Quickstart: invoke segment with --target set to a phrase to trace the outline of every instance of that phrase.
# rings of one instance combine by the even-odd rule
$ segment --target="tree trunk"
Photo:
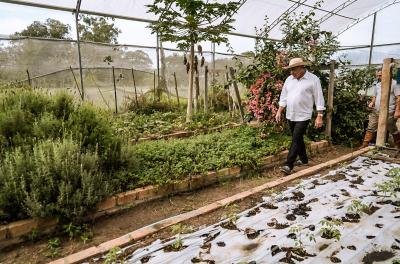
[[[162,91],[164,91],[168,93],[168,97],[169,96],[168,89],[167,91],[166,74],[166,68],[165,57],[165,53],[162,44],[161,40],[159,44],[160,50],[160,58],[161,62],[160,77],[160,82],[158,86],[157,93],[157,97],[158,101],[160,101],[162,93]]]
[[[199,109],[199,90],[200,92],[199,83],[199,75],[197,71],[195,78],[195,88],[194,105],[194,113],[197,113]]]
[[[190,63],[189,82],[189,92],[187,106],[187,111],[186,122],[188,122],[188,123],[192,121],[193,107],[192,109],[193,97],[193,90],[194,70],[194,66],[193,68],[194,62],[194,43],[192,43],[190,49]]]
[[[208,112],[208,66],[205,66],[205,70],[204,75],[205,75],[204,92],[204,113],[207,114]]]

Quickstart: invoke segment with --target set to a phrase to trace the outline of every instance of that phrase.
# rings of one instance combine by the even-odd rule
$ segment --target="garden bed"
[[[222,181],[210,187],[201,189],[197,191],[156,200],[140,204],[132,208],[128,208],[120,213],[107,217],[103,217],[95,221],[93,226],[89,225],[93,233],[93,237],[84,244],[78,236],[71,240],[66,236],[61,233],[57,233],[45,236],[38,240],[29,241],[20,245],[6,248],[0,256],[0,262],[7,263],[24,262],[27,258],[31,259],[33,263],[46,263],[52,259],[45,256],[49,253],[48,241],[58,237],[60,241],[59,253],[57,257],[65,256],[86,248],[100,245],[103,242],[122,235],[131,231],[158,221],[181,213],[190,211],[255,187],[281,178],[282,174],[276,167],[272,167],[258,174],[232,181]],[[328,160],[342,155],[352,150],[339,146],[335,146],[319,152],[321,154],[313,155],[310,160],[310,166],[322,163]],[[205,225],[209,221],[218,221],[220,210],[202,217],[196,217],[190,225],[197,226]],[[244,201],[245,205],[244,209],[252,207],[258,198],[249,198]],[[296,171],[308,168],[308,166],[295,167]]]
[[[228,263],[244,261],[248,263],[276,263],[280,261],[295,263],[303,260],[307,263],[371,263],[378,260],[387,261],[399,258],[399,250],[400,242],[398,236],[400,211],[398,198],[384,196],[375,186],[391,180],[393,176],[386,175],[389,170],[400,167],[398,164],[385,162],[360,156],[347,166],[333,170],[326,174],[309,179],[279,194],[266,198],[259,204],[252,208],[218,223],[186,235],[179,235],[166,241],[158,240],[149,246],[133,250],[124,257],[126,263],[168,263],[195,263],[199,262],[216,263]],[[163,249],[167,247],[176,249],[173,251]],[[122,251],[129,252],[129,246]],[[334,177],[342,174],[344,177]]]

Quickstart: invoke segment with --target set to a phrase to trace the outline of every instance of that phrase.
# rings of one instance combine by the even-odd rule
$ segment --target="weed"
[[[121,249],[122,248],[117,247],[113,247],[105,256],[104,264],[111,264],[117,262],[118,258],[118,254],[120,253]]]
[[[182,224],[176,224],[171,227],[171,232],[175,234],[184,234],[191,233],[193,232],[193,228],[190,226],[189,226]]]
[[[48,241],[48,247],[47,245],[48,251],[49,252],[45,255],[48,257],[54,258],[55,257],[58,255],[61,244],[59,238],[53,238]]]

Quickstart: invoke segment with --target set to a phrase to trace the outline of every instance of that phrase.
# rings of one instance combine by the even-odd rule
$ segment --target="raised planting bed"
[[[116,134],[125,138],[129,139],[132,143],[150,140],[169,138],[176,138],[187,137],[197,133],[206,133],[226,128],[240,126],[236,123],[239,121],[239,116],[231,117],[230,113],[226,112],[211,113],[206,116],[201,113],[194,115],[191,123],[186,123],[186,113],[176,112],[158,112],[148,115],[132,113],[129,112],[118,116],[113,120],[113,126]]]
[[[228,168],[224,168],[216,171],[210,171],[204,174],[192,176],[185,180],[170,183],[162,185],[151,185],[141,188],[137,188],[131,191],[123,192],[107,198],[97,204],[95,212],[87,217],[93,219],[105,215],[109,215],[141,203],[183,192],[195,190],[212,184],[221,181],[242,176],[250,172],[237,166]],[[57,219],[30,219],[13,222],[7,225],[0,226],[0,248],[21,242],[29,236],[33,230],[39,234],[48,233],[55,229],[58,223]],[[277,164],[285,159],[287,155],[287,150],[275,155],[268,156],[260,158],[260,166],[266,168]],[[329,145],[328,141],[312,142],[309,147],[310,154],[315,154],[324,151]]]
[[[277,263],[372,263],[376,262],[389,263],[400,258],[400,240],[399,236],[400,224],[400,200],[395,196],[400,190],[387,188],[388,184],[399,181],[399,164],[366,157],[358,157],[349,164],[320,175],[316,175],[282,192],[264,198],[263,202],[244,212],[228,214],[222,221],[189,234],[182,234],[163,241],[158,240],[146,247],[138,248],[133,244],[120,250],[114,249],[114,255],[120,253],[125,263]],[[103,262],[112,255],[108,254],[90,261],[94,262]]]

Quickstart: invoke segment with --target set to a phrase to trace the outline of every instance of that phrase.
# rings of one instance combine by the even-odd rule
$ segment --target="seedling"
[[[38,237],[38,230],[39,229],[36,228],[32,229],[32,230],[28,236],[28,239],[31,241],[35,241]]]
[[[172,248],[176,251],[180,251],[178,250],[182,249],[183,245],[183,242],[181,238],[180,237],[179,235],[171,246],[172,246]]]
[[[369,210],[370,206],[367,205],[362,203],[360,200],[352,200],[351,206],[350,204],[347,208],[348,213],[357,214],[361,215],[363,213],[367,213]]]
[[[171,227],[171,232],[175,234],[183,234],[192,233],[193,231],[193,227],[182,224],[176,224]]]
[[[329,220],[323,219],[325,220],[321,220],[320,223],[322,226],[322,227],[320,231],[321,233],[321,237],[329,239],[335,238],[338,242],[340,240],[341,236],[340,230],[338,228],[343,225],[343,222],[340,220]]]
[[[109,264],[117,262],[119,252],[121,251],[121,248],[117,247],[114,247],[106,254],[104,262],[105,264]]]
[[[304,243],[303,242],[303,235],[305,235],[305,237],[309,239],[310,242],[314,241],[315,244],[316,240],[314,234],[310,233],[311,232],[306,231],[306,229],[303,225],[299,224],[300,225],[293,226],[288,230],[289,234],[295,234],[296,236],[295,240],[294,238],[295,244],[295,246],[298,248],[303,248]]]
[[[60,246],[60,242],[59,238],[53,238],[48,241],[48,253],[45,255],[48,257],[54,258],[55,257],[58,255]]]
[[[234,225],[236,225],[236,223],[239,217],[238,217],[237,213],[239,210],[239,206],[236,204],[230,204],[232,205],[228,205],[224,208],[228,209],[228,211],[225,215],[224,213],[224,218],[226,218],[228,219],[228,223],[230,223]]]

